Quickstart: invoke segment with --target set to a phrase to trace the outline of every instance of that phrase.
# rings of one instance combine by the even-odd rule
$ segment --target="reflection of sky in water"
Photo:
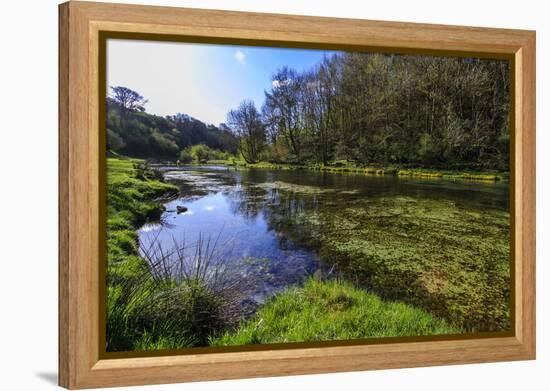
[[[235,211],[228,194],[217,192],[197,199],[175,200],[165,204],[166,209],[162,217],[162,224],[146,224],[139,231],[141,246],[147,249],[152,241],[156,241],[166,250],[172,248],[175,242],[185,245],[184,253],[190,262],[195,255],[198,243],[201,242],[203,247],[215,248],[215,253],[222,255],[214,258],[220,259],[228,265],[242,263],[243,259],[267,260],[267,268],[261,268],[267,274],[264,282],[258,289],[265,294],[256,293],[255,297],[261,300],[264,295],[283,288],[289,284],[300,282],[305,276],[313,274],[318,266],[314,255],[311,251],[298,248],[290,244],[281,248],[277,233],[269,229],[263,214],[259,213],[253,217],[245,217]],[[186,212],[178,214],[175,209],[179,204],[189,208]]]
[[[193,201],[182,202],[181,200],[175,200],[165,204],[167,210],[163,215],[163,224],[146,224],[140,231],[140,237],[145,243],[154,236],[148,238],[149,232],[156,232],[154,238],[160,232],[158,239],[162,244],[169,247],[173,245],[174,240],[183,240],[191,246],[195,245],[200,239],[213,241],[217,240],[218,244],[225,248],[232,247],[235,252],[232,256],[239,257],[269,258],[283,261],[288,257],[290,250],[280,250],[276,233],[269,231],[266,221],[261,213],[251,218],[246,218],[233,212],[227,196],[220,192],[211,194]],[[184,205],[189,209],[185,213],[176,214],[176,205]]]

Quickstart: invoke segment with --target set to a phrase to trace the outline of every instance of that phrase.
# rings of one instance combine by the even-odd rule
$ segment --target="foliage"
[[[163,117],[146,113],[144,106],[146,100],[138,93],[125,87],[112,87],[113,94],[107,98],[107,147],[109,151],[116,152],[128,156],[151,159],[165,159],[176,160],[182,150],[193,145],[202,144],[213,150],[223,151],[233,155],[237,152],[237,139],[229,129],[223,123],[218,127],[206,124],[185,114],[177,114],[173,116]]]
[[[186,148],[180,152],[179,159],[181,163],[190,163],[194,162],[199,164],[204,163],[211,161],[221,161],[226,162],[231,156],[231,154],[210,148],[204,144],[198,144]]]
[[[124,148],[126,144],[125,143],[123,139],[115,132],[108,128],[107,129],[107,149],[111,151],[118,151]]]
[[[263,159],[272,162],[327,164],[335,160],[347,160],[358,166],[377,164],[453,169],[488,170],[508,171],[509,151],[509,67],[507,61],[482,59],[363,53],[344,53],[327,57],[311,69],[301,72],[285,67],[273,73],[270,90],[266,91],[260,122],[252,102],[245,101],[228,115],[229,123],[242,144],[246,146],[244,156],[247,163],[256,163],[258,159],[247,156],[252,147],[247,144],[252,140],[258,140],[257,150],[264,152]],[[237,113],[253,122],[254,126],[244,126],[242,121],[234,120]],[[256,129],[255,137],[251,137],[250,129]]]
[[[193,156],[191,152],[191,149],[188,147],[181,151],[178,159],[181,163],[188,164],[193,162]]]
[[[259,310],[254,318],[243,324],[235,331],[225,333],[222,337],[212,340],[212,345],[217,346],[316,341],[331,341],[331,340],[397,336],[452,334],[462,332],[459,328],[452,326],[420,309],[398,302],[383,301],[377,296],[362,289],[358,289],[349,283],[335,280],[325,281],[310,279],[301,287],[292,287],[274,296]]]

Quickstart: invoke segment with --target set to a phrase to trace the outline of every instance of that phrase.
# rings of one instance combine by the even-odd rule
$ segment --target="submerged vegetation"
[[[278,229],[287,230],[289,235],[307,246],[317,249],[322,258],[337,266],[346,278],[389,300],[400,300],[424,309],[468,331],[495,331],[509,328],[510,271],[509,213],[491,208],[476,210],[465,208],[450,200],[398,197],[348,198],[345,207],[327,197],[321,200],[319,196],[308,202],[322,202],[323,208],[313,209],[303,208],[291,218],[282,215],[276,223]],[[272,187],[280,189],[282,200],[305,199],[303,195],[297,197],[288,191],[288,187],[278,187],[276,183]],[[299,186],[291,192],[302,191]]]

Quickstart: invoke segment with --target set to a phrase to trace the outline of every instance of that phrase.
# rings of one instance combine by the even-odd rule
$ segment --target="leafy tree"
[[[134,111],[145,111],[144,105],[148,102],[146,99],[137,92],[125,87],[121,86],[117,86],[115,87],[111,87],[111,99],[123,109],[123,112]]]
[[[199,163],[206,163],[211,158],[210,154],[210,150],[206,145],[202,144],[198,144],[191,147],[191,154],[195,160]]]
[[[301,161],[303,134],[303,130],[301,122],[301,115],[300,94],[304,86],[303,77],[294,70],[287,67],[283,67],[272,76],[272,87],[270,91],[265,93],[266,101],[263,109],[264,117],[271,127],[275,129],[277,133],[281,135],[295,156],[297,161]]]
[[[192,163],[193,159],[193,156],[190,148],[185,148],[187,149],[182,150],[179,155],[179,161],[182,163],[187,164]]]

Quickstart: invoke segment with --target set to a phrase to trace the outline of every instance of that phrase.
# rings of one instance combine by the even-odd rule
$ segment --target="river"
[[[375,259],[363,248],[353,249],[353,244],[371,248],[377,259],[369,264],[387,267],[398,277],[402,271],[393,265],[406,269],[404,273],[413,285],[418,281],[427,281],[421,292],[425,296],[431,293],[430,289],[444,289],[434,286],[435,276],[452,285],[452,274],[456,263],[467,269],[473,267],[484,283],[490,284],[491,276],[479,273],[478,262],[485,271],[487,263],[496,262],[504,280],[509,275],[507,260],[509,256],[509,186],[507,182],[473,182],[335,173],[301,170],[278,170],[260,169],[238,170],[222,166],[190,166],[186,167],[160,167],[166,180],[180,186],[180,198],[167,202],[160,223],[145,224],[139,232],[142,253],[151,247],[167,249],[179,245],[188,262],[195,262],[199,251],[215,263],[223,262],[226,268],[235,268],[243,281],[251,280],[249,297],[252,302],[261,303],[272,294],[294,284],[299,284],[309,276],[330,276],[334,271],[335,262],[330,258],[335,254],[346,254],[347,258]],[[394,295],[390,281],[388,287],[377,278],[367,285],[392,299],[401,299],[407,294],[398,290]],[[493,305],[495,300],[503,301],[507,307],[506,292],[486,299],[482,304]],[[378,273],[368,269],[357,266],[368,276]],[[348,276],[353,277],[354,272],[347,262]],[[177,206],[184,206],[187,211],[178,213]],[[492,323],[485,328],[491,329],[500,328]],[[456,282],[461,288],[468,289],[468,285]],[[408,283],[405,278],[392,283]],[[427,275],[427,269],[439,271]],[[449,271],[443,270],[442,265],[449,265]],[[495,252],[488,256],[488,247]],[[434,249],[441,250],[437,258]]]

